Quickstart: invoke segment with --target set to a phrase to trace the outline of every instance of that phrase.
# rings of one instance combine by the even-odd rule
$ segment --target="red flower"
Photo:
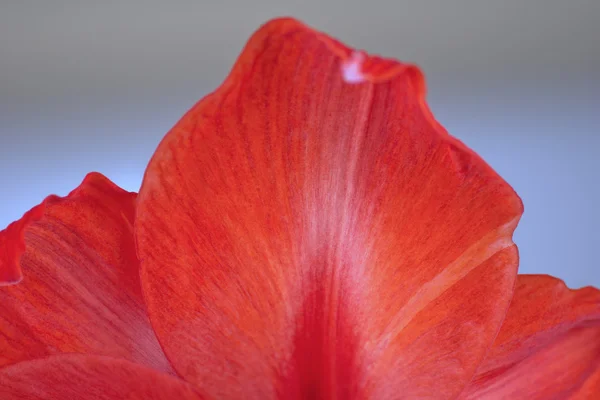
[[[600,391],[600,291],[590,288],[572,291],[549,276],[517,276],[518,254],[511,237],[523,210],[519,196],[479,156],[444,131],[426,107],[423,76],[417,67],[360,53],[291,19],[281,19],[266,24],[252,37],[223,85],[192,108],[162,141],[148,165],[139,195],[123,191],[99,174],[90,174],[67,198],[50,197],[0,234],[0,278],[7,286],[0,288],[0,399],[416,399],[506,399],[592,398]]]

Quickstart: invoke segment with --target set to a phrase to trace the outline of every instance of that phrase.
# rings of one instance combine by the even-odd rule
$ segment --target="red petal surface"
[[[590,287],[572,291],[560,280],[549,276],[535,275],[519,275],[514,297],[501,330],[486,360],[480,367],[474,380],[461,398],[470,399],[543,399],[566,398],[579,388],[600,364],[600,291]]]
[[[587,377],[587,379],[582,383],[581,387],[576,390],[574,394],[567,398],[571,400],[588,400],[597,398],[600,393],[600,362],[599,362],[595,371]]]
[[[88,175],[79,187],[63,198],[51,196],[4,232],[0,247],[14,248],[16,242],[25,249],[20,259],[24,276],[19,284],[0,288],[0,366],[59,352],[80,352],[121,357],[169,371],[170,367],[163,354],[148,320],[141,292],[139,278],[139,265],[136,257],[132,231],[136,194],[122,190],[102,175],[93,173]],[[8,252],[8,257],[1,260],[3,266],[20,264],[14,252]],[[32,222],[31,214],[36,214],[38,221]]]
[[[44,400],[152,400],[200,400],[201,398],[186,382],[167,374],[125,360],[96,356],[71,354],[52,356],[47,358],[22,362],[0,369],[0,399],[7,400],[39,399]]]
[[[518,256],[510,237],[523,208],[514,191],[474,153],[448,134],[434,121],[424,102],[424,79],[416,67],[358,53],[294,20],[284,19],[267,23],[250,40],[223,86],[191,109],[160,144],[147,169],[139,198],[135,228],[143,287],[152,323],[168,357],[181,375],[216,398],[324,398],[331,399],[420,397],[451,398],[463,389],[497,333],[512,295]]]
[[[46,204],[42,203],[29,211],[19,220],[12,223],[4,230],[0,232],[0,286],[10,285],[18,283],[23,279],[21,268],[20,259],[25,250],[24,229],[31,223],[41,218],[44,212]],[[50,198],[45,201],[51,202],[53,198]]]

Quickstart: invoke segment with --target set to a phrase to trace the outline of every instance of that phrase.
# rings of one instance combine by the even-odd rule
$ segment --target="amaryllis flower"
[[[148,165],[139,194],[126,192],[98,173],[92,173],[64,199],[52,195],[0,234],[0,361],[0,399],[593,399],[600,391],[600,292],[592,288],[569,290],[560,280],[547,276],[517,275],[518,253],[511,237],[524,208],[512,188],[474,152],[444,131],[426,107],[424,78],[418,67],[356,51],[291,19],[280,19],[267,23],[250,39],[227,79],[218,89],[195,105],[163,139]]]

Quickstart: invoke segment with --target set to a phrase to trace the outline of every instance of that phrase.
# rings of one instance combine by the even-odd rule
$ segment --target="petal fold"
[[[476,377],[462,395],[463,399],[533,399],[566,398],[581,390],[584,381],[588,381],[587,386],[594,386],[592,375],[600,365],[600,290],[589,287],[571,291],[560,279],[544,275],[519,275],[514,297],[502,327],[491,350],[478,370]]]
[[[72,399],[115,400],[200,400],[201,396],[187,383],[170,375],[124,360],[99,356],[64,354],[22,362],[0,369],[0,397],[4,400],[68,400]]]
[[[267,23],[250,40],[223,85],[191,109],[164,138],[148,166],[140,193],[134,229],[141,263],[142,284],[154,328],[177,372],[215,398],[307,398],[340,399],[416,397],[452,398],[460,392],[493,341],[509,305],[519,258],[511,237],[522,212],[522,203],[512,189],[477,155],[441,128],[424,104],[424,80],[418,67],[358,52],[292,19],[281,19]],[[431,373],[436,364],[444,367]]]
[[[0,232],[0,286],[12,285],[20,282],[23,278],[21,268],[21,257],[25,250],[25,243],[24,232],[27,226],[33,222],[40,219],[43,216],[46,205],[54,200],[54,197],[50,197],[41,204],[31,209],[19,220],[12,223],[5,229]]]
[[[12,251],[2,254],[1,265],[22,268],[24,277],[20,283],[0,288],[0,366],[57,353],[90,353],[124,358],[151,366],[164,371],[172,371],[159,345],[148,319],[140,287],[139,270],[133,238],[133,223],[136,194],[124,191],[99,173],[90,173],[80,185],[64,198],[51,196],[2,233],[0,240],[0,248],[11,249],[22,247],[18,252]]]

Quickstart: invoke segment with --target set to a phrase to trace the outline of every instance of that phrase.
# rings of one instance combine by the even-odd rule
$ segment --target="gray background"
[[[431,108],[442,125],[477,151],[512,184],[524,200],[526,211],[516,235],[521,255],[521,272],[554,274],[576,287],[592,284],[600,287],[600,271],[596,255],[600,246],[599,175],[600,1],[594,0],[360,1],[202,1],[51,1],[0,1],[0,226],[5,226],[50,193],[63,195],[76,186],[88,171],[100,171],[128,190],[138,190],[145,165],[160,139],[191,105],[221,83],[248,37],[259,25],[274,16],[291,15],[333,35],[352,46],[421,65],[427,75]]]

